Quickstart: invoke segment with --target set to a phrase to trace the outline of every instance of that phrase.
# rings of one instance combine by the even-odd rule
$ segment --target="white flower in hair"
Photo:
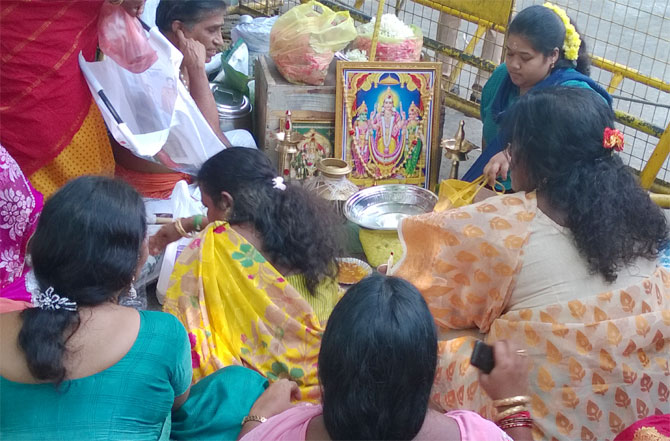
[[[286,190],[286,185],[284,184],[284,180],[283,178],[278,176],[278,177],[273,178],[273,187],[282,191]]]

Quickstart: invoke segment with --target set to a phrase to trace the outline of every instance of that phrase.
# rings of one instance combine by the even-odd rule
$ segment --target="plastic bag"
[[[119,65],[133,73],[140,73],[146,71],[158,58],[156,51],[152,48],[144,31],[139,21],[131,16],[120,6],[105,2],[102,7],[99,18],[98,25],[99,46],[103,53],[111,58]]]
[[[272,29],[270,40],[270,53],[279,71],[288,82],[295,83],[303,83],[313,85],[322,85],[335,52],[341,50],[356,37],[356,31],[353,20],[346,11],[336,13],[327,7],[315,1],[311,1],[292,8],[278,19]]]
[[[137,156],[163,165],[174,170],[194,175],[208,158],[222,150],[224,146],[205,119],[179,77],[179,69],[183,56],[155,27],[150,30],[149,42],[158,55],[157,61],[144,72],[137,74],[130,73],[108,57],[98,62],[87,62],[80,53],[79,64],[110,132],[120,145],[128,149]]]
[[[254,52],[266,54],[270,52],[270,34],[273,27],[279,16],[269,17],[261,17],[252,19],[249,15],[244,15],[240,17],[240,22],[231,30],[231,38],[234,43],[241,39],[246,43],[250,52]]]
[[[438,197],[438,201],[434,208],[433,212],[439,212],[468,205],[472,203],[476,195],[486,184],[485,177],[483,176],[471,182],[463,181],[456,179],[448,179],[441,182],[439,186]]]
[[[201,195],[197,185],[193,185],[189,186],[186,181],[179,181],[176,185],[170,198],[173,219],[188,217],[198,214],[205,214],[204,207],[201,202]],[[169,285],[170,277],[177,259],[184,248],[191,242],[192,238],[181,238],[177,241],[169,244],[166,248],[161,265],[156,291],[156,296],[158,301],[161,305],[164,303]]]
[[[439,212],[472,204],[476,196],[486,185],[486,179],[483,175],[471,182],[454,179],[447,179],[442,181],[439,186],[438,197],[438,201],[433,210],[435,212]],[[504,185],[500,182],[496,180],[495,187],[500,186],[501,190],[493,189],[497,194],[504,194]]]
[[[415,37],[406,39],[398,39],[379,37],[374,61],[387,61],[408,62],[419,61],[420,59],[423,42],[423,36],[421,30],[413,25],[409,25],[415,30]],[[370,53],[372,35],[359,35],[352,44],[352,49],[356,49]]]
[[[238,91],[248,97],[249,95],[249,89],[248,84],[250,80],[248,73],[248,52],[246,44],[243,40],[238,40],[231,48],[223,52],[220,57],[221,66],[221,70],[211,82],[221,85],[224,88]]]

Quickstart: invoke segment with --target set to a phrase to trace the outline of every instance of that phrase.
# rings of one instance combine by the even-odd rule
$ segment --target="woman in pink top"
[[[419,292],[408,282],[402,279],[377,275],[369,277],[351,288],[333,310],[323,337],[318,364],[323,396],[323,405],[301,405],[291,408],[262,422],[258,421],[274,414],[286,392],[282,395],[270,389],[255,403],[243,425],[241,441],[268,440],[325,440],[329,439],[408,440],[511,440],[531,440],[531,430],[525,427],[509,429],[509,436],[493,423],[470,411],[453,411],[445,414],[433,409],[430,403],[430,394],[437,363],[437,337],[433,317]],[[481,375],[480,384],[494,400],[525,394],[528,382],[526,358],[520,356],[508,342],[500,341],[495,348],[496,366],[489,375]]]

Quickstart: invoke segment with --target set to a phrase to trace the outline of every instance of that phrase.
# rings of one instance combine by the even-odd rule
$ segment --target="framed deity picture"
[[[434,190],[438,178],[440,162],[439,131],[441,63],[426,62],[408,63],[378,62],[339,62],[337,66],[335,141],[335,156],[348,162],[352,168],[351,181],[363,188],[379,184],[402,183],[417,185]]]
[[[334,148],[335,126],[334,119],[298,119],[292,116],[292,122],[293,130],[298,132],[305,137],[297,146],[298,151],[290,165],[290,174],[292,179],[301,180],[308,178],[314,175],[318,163],[320,159],[333,157],[334,153]],[[279,127],[284,127],[285,119],[281,117]]]

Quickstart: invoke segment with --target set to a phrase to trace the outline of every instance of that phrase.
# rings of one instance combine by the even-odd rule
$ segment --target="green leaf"
[[[260,253],[256,252],[254,255],[254,261],[260,263],[265,263],[266,261],[266,260]]]
[[[245,254],[249,252],[252,248],[250,244],[245,244],[247,243],[240,245],[240,250]]]
[[[231,257],[236,260],[239,260],[245,257],[245,254],[236,251],[232,253]]]
[[[241,348],[241,353],[244,355],[250,355],[250,353],[249,349],[248,349],[244,347]]]
[[[242,260],[241,264],[244,268],[248,268],[252,266],[253,266],[253,261],[250,259],[245,259],[243,260]]]
[[[304,372],[302,369],[298,368],[292,368],[289,373],[290,377],[294,379],[302,378],[304,376]]]
[[[279,377],[273,373],[271,372],[266,372],[266,377],[274,381],[276,381]]]
[[[273,372],[278,375],[280,375],[283,373],[288,373],[288,367],[283,363],[277,361],[273,363],[271,367]]]

